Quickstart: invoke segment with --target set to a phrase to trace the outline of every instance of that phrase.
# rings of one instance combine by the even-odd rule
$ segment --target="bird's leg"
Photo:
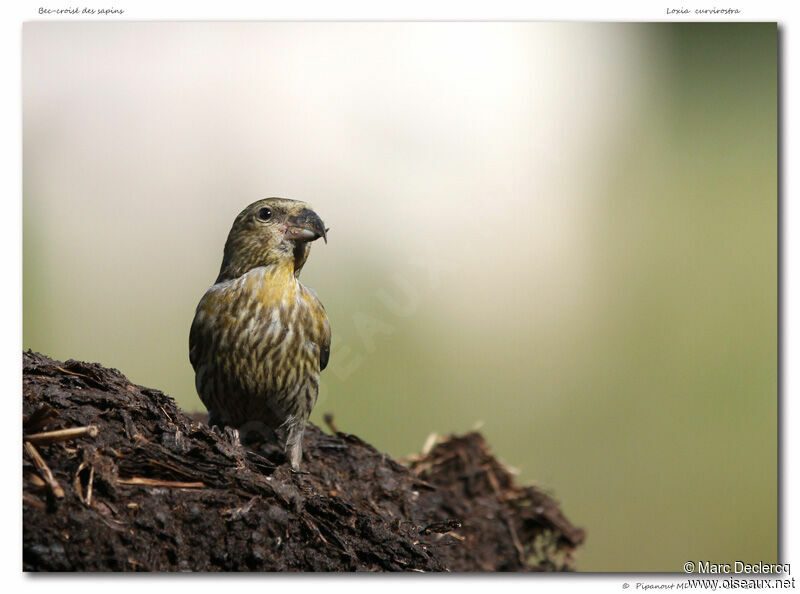
[[[219,428],[224,425],[221,421],[220,417],[213,411],[209,411],[209,414],[207,423],[210,428],[213,432],[216,428],[216,432],[219,432]]]
[[[291,419],[287,425],[287,435],[285,449],[286,453],[293,471],[298,472],[302,456],[302,438],[305,427],[304,421],[300,419]]]

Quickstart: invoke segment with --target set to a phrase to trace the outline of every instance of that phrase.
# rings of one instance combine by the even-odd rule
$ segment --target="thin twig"
[[[84,461],[79,466],[76,472],[74,482],[74,486],[79,499],[87,506],[91,507],[93,489],[94,471],[94,467],[90,466],[88,462]],[[80,476],[83,470],[88,467],[90,468],[89,478],[87,484],[86,495],[84,498]]]
[[[31,459],[32,462],[50,488],[54,496],[58,498],[64,498],[65,492],[53,475],[52,472],[33,444],[25,441],[24,446],[25,451]]]
[[[424,444],[421,452],[421,456],[427,456],[439,440],[439,437],[437,433],[433,432],[427,438]]]
[[[39,489],[46,488],[47,484],[39,475],[32,471],[28,471],[30,472],[25,472],[24,478],[27,483],[29,483],[31,488],[35,489]]]
[[[80,479],[80,474],[88,465],[87,461],[83,461],[78,467],[76,471],[75,476],[73,480],[73,485],[79,500],[85,504],[85,500],[83,495],[83,491]]]
[[[70,441],[84,436],[88,436],[93,438],[98,435],[98,428],[94,424],[89,426],[69,428],[27,435],[23,438],[27,441],[35,445],[45,445],[65,441]]]
[[[173,424],[174,424],[173,420],[164,408],[163,406],[159,406],[160,409],[164,414],[167,418],[170,423]]]
[[[55,368],[65,373],[72,375],[81,377],[90,380],[97,382],[93,378],[85,374],[66,369],[63,367],[59,366],[55,366]]]
[[[188,488],[205,488],[205,484],[202,482],[191,482],[171,481],[141,477],[132,477],[128,479],[118,479],[118,484],[135,485],[159,487]]]
[[[324,421],[334,435],[339,433],[338,429],[334,423],[334,418],[332,413],[326,413],[322,416]]]
[[[433,533],[443,534],[451,532],[454,530],[461,528],[462,524],[459,520],[453,519],[435,522],[428,525],[424,528],[420,530],[420,534],[427,535]]]
[[[90,466],[90,471],[89,482],[87,487],[86,504],[89,507],[91,507],[93,491],[94,470],[94,466]]]
[[[222,511],[223,515],[230,515],[230,520],[236,520],[240,519],[249,513],[254,504],[260,499],[258,495],[256,495],[249,500],[246,504],[233,509]]]

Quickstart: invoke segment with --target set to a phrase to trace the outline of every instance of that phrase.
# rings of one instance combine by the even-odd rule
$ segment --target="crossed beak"
[[[309,209],[303,209],[299,214],[289,217],[287,221],[287,229],[285,233],[286,237],[292,240],[304,242],[310,242],[322,237],[327,244],[326,229],[323,222],[316,213]]]

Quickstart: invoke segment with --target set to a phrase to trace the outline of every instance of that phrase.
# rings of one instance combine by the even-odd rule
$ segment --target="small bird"
[[[327,242],[327,230],[319,216],[306,203],[282,198],[268,198],[251,203],[235,219],[226,242],[219,276],[199,302],[189,335],[190,361],[194,369],[197,392],[209,411],[209,425],[237,429],[245,443],[283,441],[286,454],[293,470],[298,471],[302,456],[302,438],[306,422],[318,396],[320,372],[327,366],[330,351],[331,331],[326,313],[315,292],[297,280],[310,252],[310,243],[321,237]]]

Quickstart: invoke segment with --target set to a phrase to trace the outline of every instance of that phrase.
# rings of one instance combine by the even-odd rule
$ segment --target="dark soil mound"
[[[178,409],[173,400],[161,392],[131,384],[119,371],[72,360],[62,363],[29,351],[23,357],[24,438],[23,459],[23,566],[25,570],[142,571],[546,571],[571,569],[571,553],[583,542],[584,532],[570,525],[552,498],[536,488],[516,486],[510,473],[491,455],[479,433],[449,438],[404,466],[352,435],[339,432],[332,436],[311,425],[305,433],[303,473],[293,474],[286,463],[268,459],[234,444]]]

